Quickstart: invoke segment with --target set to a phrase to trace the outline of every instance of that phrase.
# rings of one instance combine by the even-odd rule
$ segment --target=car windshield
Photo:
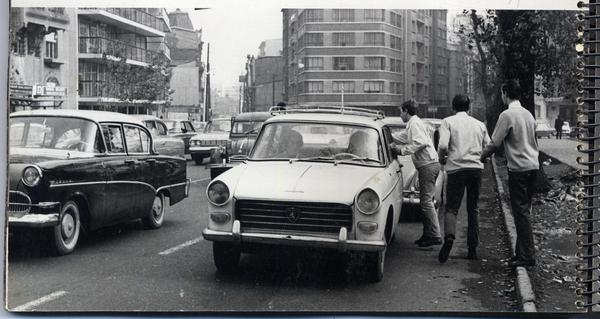
[[[81,119],[64,117],[49,117],[37,116],[35,117],[14,117],[10,118],[9,131],[9,143],[10,147],[70,150],[83,152],[102,153],[104,148],[96,124],[90,121]]]
[[[233,134],[257,134],[263,122],[264,121],[238,121],[240,122],[235,121],[231,132]]]
[[[264,126],[251,154],[250,159],[258,160],[271,159],[291,159],[313,161],[322,161],[345,162],[370,165],[381,165],[383,161],[383,154],[382,147],[377,129],[352,125],[312,123],[271,123]]]
[[[228,119],[224,119],[222,120],[214,120],[208,123],[207,124],[204,130],[205,133],[226,133],[230,132],[231,128],[231,121]]]

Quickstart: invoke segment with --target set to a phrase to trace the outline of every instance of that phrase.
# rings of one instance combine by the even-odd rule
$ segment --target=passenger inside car
[[[349,153],[351,153],[360,157],[372,157],[377,154],[377,150],[374,148],[378,145],[376,141],[369,141],[369,135],[363,131],[357,131],[352,134],[349,140],[347,151]]]
[[[284,131],[284,135],[281,140],[281,144],[279,146],[279,152],[273,156],[276,158],[297,158],[303,146],[303,138],[301,134],[291,129]]]

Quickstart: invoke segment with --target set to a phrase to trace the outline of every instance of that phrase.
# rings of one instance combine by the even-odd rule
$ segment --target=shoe
[[[527,267],[528,266],[535,266],[535,261],[527,261],[520,259],[516,259],[518,260],[512,260],[508,262],[508,266],[512,268],[523,266]]]
[[[450,252],[452,248],[453,244],[453,240],[446,239],[441,249],[440,250],[438,257],[438,259],[440,263],[444,263],[448,260]]]
[[[426,238],[419,243],[418,244],[419,247],[428,247],[442,244],[442,239],[438,237],[439,238]]]
[[[427,238],[423,236],[420,237],[420,238],[414,241],[414,244],[418,244],[417,245],[423,241],[423,240]]]
[[[477,260],[478,258],[477,254],[475,249],[469,249],[467,257],[467,259],[472,260]]]

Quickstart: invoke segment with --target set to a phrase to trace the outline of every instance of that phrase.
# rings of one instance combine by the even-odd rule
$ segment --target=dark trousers
[[[532,199],[534,192],[538,170],[532,170],[523,172],[509,172],[509,193],[511,204],[511,209],[515,222],[517,237],[516,243],[515,256],[520,259],[526,261],[535,261],[535,252],[534,243],[530,219]]]
[[[467,169],[448,173],[446,192],[446,207],[444,219],[444,230],[445,238],[455,239],[457,215],[461,204],[465,189],[466,187],[467,195],[467,214],[468,219],[467,236],[467,243],[470,250],[476,249],[478,242],[478,235],[479,231],[478,222],[478,204],[481,182],[481,169]]]
[[[561,129],[557,129],[556,132],[557,136],[556,134],[556,139],[562,139],[562,127]]]

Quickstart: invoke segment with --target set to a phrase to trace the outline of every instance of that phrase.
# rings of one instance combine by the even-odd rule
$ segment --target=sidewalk
[[[555,158],[564,163],[574,168],[579,169],[585,169],[586,167],[577,163],[576,160],[577,157],[586,155],[577,151],[577,145],[585,143],[575,139],[565,139],[558,140],[554,138],[550,139],[544,138],[539,138],[538,141],[539,150],[545,153],[550,156]]]

